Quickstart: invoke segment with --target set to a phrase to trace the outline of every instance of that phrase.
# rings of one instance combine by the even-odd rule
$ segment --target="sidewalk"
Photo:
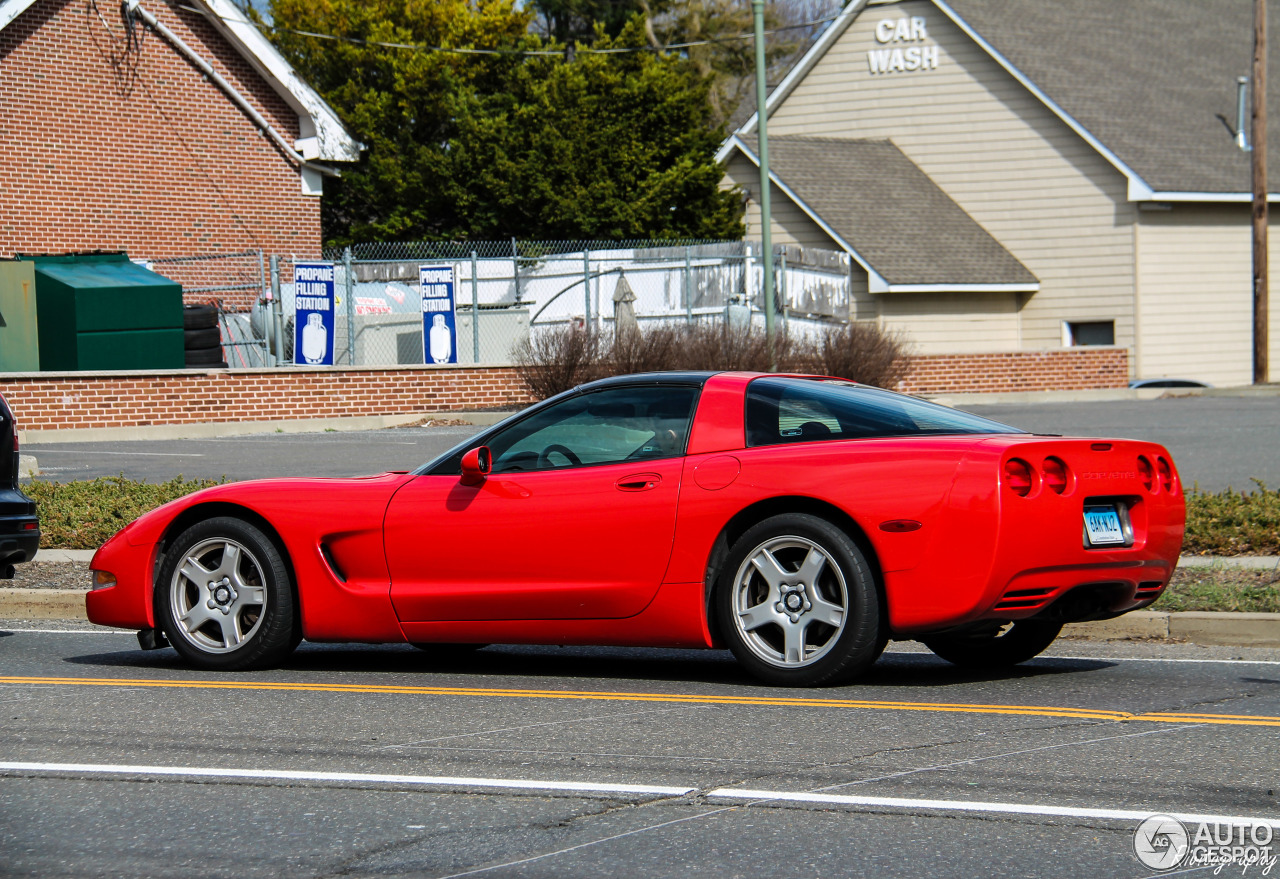
[[[1280,614],[1136,611],[1111,620],[1071,624],[1065,627],[1061,637],[1090,640],[1135,640],[1184,641],[1207,646],[1280,647]],[[0,588],[0,619],[85,621],[85,589]],[[1178,564],[1182,567],[1238,567],[1252,569],[1280,569],[1280,557],[1219,557],[1183,556]],[[43,562],[88,564],[94,551],[46,549],[40,551],[37,560]]]

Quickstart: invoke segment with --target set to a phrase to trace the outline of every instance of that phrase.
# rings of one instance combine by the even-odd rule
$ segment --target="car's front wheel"
[[[751,527],[732,546],[716,587],[716,608],[724,639],[739,662],[755,676],[773,685],[816,686],[843,683],[868,668],[884,649],[880,603],[871,569],[857,545],[845,532],[827,520],[808,514],[793,513],[774,516]]]
[[[176,537],[165,554],[155,592],[155,616],[173,648],[192,664],[208,669],[235,670],[265,667],[279,661],[297,645],[299,628],[290,571],[276,546],[261,530],[249,523],[233,517],[217,517],[195,524]]]
[[[1029,660],[1047,649],[1057,637],[1062,627],[1062,622],[1034,620],[1024,620],[1005,624],[996,623],[968,632],[937,635],[921,639],[925,646],[941,658],[960,667],[980,669],[990,669],[1008,667]]]

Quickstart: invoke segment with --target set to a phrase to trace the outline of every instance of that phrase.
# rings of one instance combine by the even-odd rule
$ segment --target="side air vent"
[[[347,582],[347,577],[345,573],[337,563],[333,555],[329,546],[324,543],[320,543],[320,549],[322,554],[329,567],[335,576],[343,583]]]

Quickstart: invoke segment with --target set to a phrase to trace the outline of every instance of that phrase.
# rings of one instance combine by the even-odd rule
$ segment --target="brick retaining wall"
[[[1129,380],[1128,350],[1124,348],[1068,348],[1052,350],[995,353],[924,355],[913,357],[907,375],[895,390],[925,396],[952,393],[995,393],[1126,388]]]
[[[532,401],[513,367],[417,367],[373,368],[301,368],[265,370],[18,374],[0,374],[0,392],[11,402],[23,429],[49,430],[406,414],[431,411],[515,407]],[[1065,390],[1126,387],[1128,377],[1127,350],[1109,348],[966,355],[930,355],[915,358],[899,390],[922,394]]]
[[[519,406],[532,401],[511,367],[473,368],[401,367],[384,369],[307,369],[212,371],[183,370],[146,373],[79,373],[0,375],[0,392],[9,400],[23,429],[50,430],[99,427],[128,427],[216,422],[260,421],[393,414]]]

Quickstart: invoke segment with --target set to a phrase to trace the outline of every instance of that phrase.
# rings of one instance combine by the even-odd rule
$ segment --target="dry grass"
[[[1280,573],[1275,570],[1253,570],[1216,566],[1208,568],[1186,568],[1176,571],[1168,589],[1150,609],[1169,612],[1192,611],[1280,613]]]

